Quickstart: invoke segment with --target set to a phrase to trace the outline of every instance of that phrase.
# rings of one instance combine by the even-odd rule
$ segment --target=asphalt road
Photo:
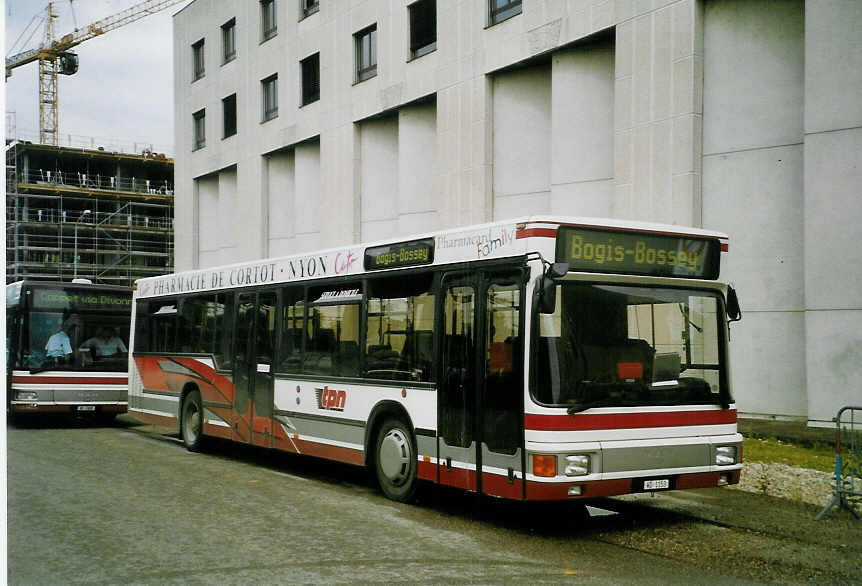
[[[611,499],[597,503],[587,518],[578,507],[517,505],[424,486],[417,504],[403,505],[388,501],[374,489],[361,469],[218,442],[203,454],[188,453],[178,440],[124,416],[110,427],[63,419],[8,428],[8,579],[10,584],[96,583],[100,584],[399,583],[625,583],[854,582],[862,580],[862,523],[838,512],[825,521],[814,522],[815,507],[724,489]]]

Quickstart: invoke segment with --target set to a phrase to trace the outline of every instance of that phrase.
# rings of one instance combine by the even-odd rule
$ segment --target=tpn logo
[[[317,400],[318,406],[321,409],[343,412],[346,401],[346,392],[343,390],[330,389],[327,385],[322,388],[315,388],[315,392]]]

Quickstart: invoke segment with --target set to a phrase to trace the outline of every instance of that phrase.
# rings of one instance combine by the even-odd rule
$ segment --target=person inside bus
[[[73,317],[64,321],[59,329],[49,337],[45,347],[47,357],[58,363],[64,363],[72,353],[72,347],[69,334],[77,324]]]
[[[110,327],[102,327],[99,331],[98,335],[87,340],[81,345],[81,349],[93,348],[96,353],[96,357],[108,357],[123,353],[127,353],[128,350],[123,342]]]

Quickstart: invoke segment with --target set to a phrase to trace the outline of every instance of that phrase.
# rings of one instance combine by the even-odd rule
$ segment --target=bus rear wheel
[[[200,451],[203,443],[203,412],[200,392],[196,390],[189,393],[186,397],[182,405],[181,418],[181,434],[183,442],[187,450],[194,452]]]
[[[415,442],[407,425],[398,419],[391,418],[384,421],[377,435],[375,447],[375,470],[378,483],[385,496],[399,502],[407,502],[412,498],[416,488],[417,478],[417,462]]]

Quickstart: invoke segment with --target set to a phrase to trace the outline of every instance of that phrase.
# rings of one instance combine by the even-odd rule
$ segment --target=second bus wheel
[[[384,494],[390,499],[401,502],[406,502],[410,500],[415,492],[417,476],[417,461],[415,445],[411,432],[406,424],[399,419],[390,418],[384,421],[377,436],[375,447],[375,468],[377,480]]]
[[[182,404],[181,421],[181,432],[183,443],[188,450],[194,452],[200,451],[203,441],[203,421],[204,421],[202,404],[200,392],[196,390],[188,394]]]

